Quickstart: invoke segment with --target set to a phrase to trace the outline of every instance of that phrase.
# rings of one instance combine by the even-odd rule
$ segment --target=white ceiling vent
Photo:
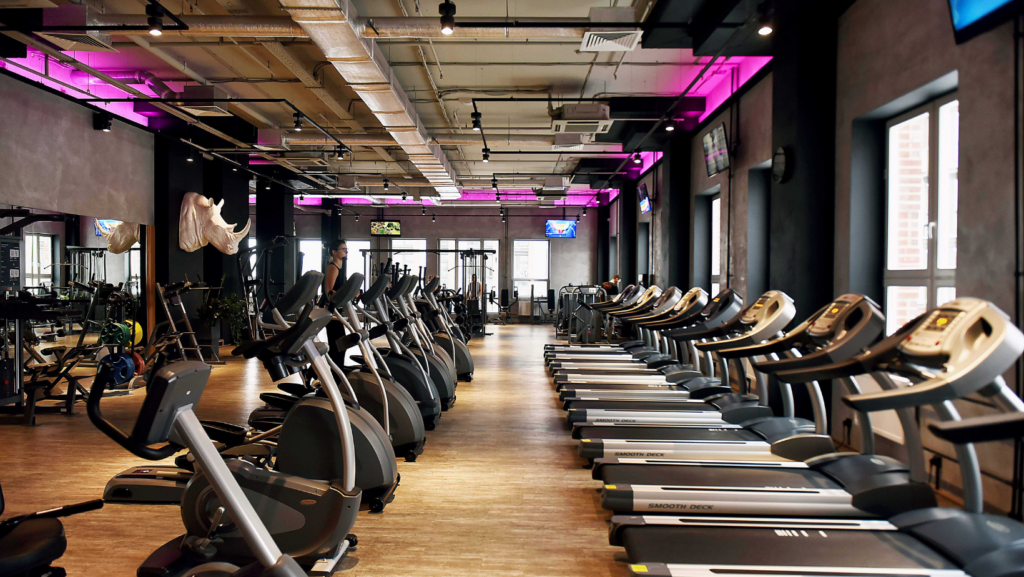
[[[582,103],[580,104],[565,105],[553,111],[552,127],[557,134],[565,133],[582,134],[608,133],[614,121],[610,119],[610,105],[599,103]]]
[[[186,85],[183,93],[178,94],[185,100],[193,100],[193,102],[184,102],[180,108],[197,117],[225,117],[232,116],[228,109],[228,94],[216,86],[198,86]]]
[[[643,32],[639,30],[634,31],[585,31],[579,51],[584,52],[614,52],[633,51],[641,40]]]
[[[113,48],[110,35],[99,31],[73,31],[61,32],[61,30],[36,34],[57,46],[64,51],[111,52],[118,52]],[[43,17],[42,22],[44,26],[61,26],[78,27],[96,25],[94,14],[84,5],[67,4],[54,8],[49,8],[42,11]]]
[[[586,135],[581,133],[572,134],[568,133],[556,134],[551,149],[555,151],[567,151],[582,150],[585,143],[587,142]]]

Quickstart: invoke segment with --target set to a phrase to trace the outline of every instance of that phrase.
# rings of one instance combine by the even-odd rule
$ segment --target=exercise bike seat
[[[0,538],[0,575],[16,575],[28,572],[36,567],[45,567],[62,556],[68,547],[63,525],[60,520],[51,518],[29,519],[21,523],[10,532]]]

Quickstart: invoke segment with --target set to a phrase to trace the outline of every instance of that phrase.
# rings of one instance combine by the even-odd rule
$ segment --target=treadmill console
[[[932,311],[918,327],[906,337],[900,345],[900,349],[913,364],[942,369],[952,372],[973,364],[982,358],[1003,356],[1002,349],[1006,349],[1005,354],[1016,358],[1024,347],[1024,338],[1003,312],[989,302],[973,298],[959,298]]]
[[[701,288],[695,287],[686,292],[673,308],[673,312],[683,312],[695,306],[700,306],[702,307],[707,304],[707,295]]]
[[[823,337],[831,334],[835,322],[849,306],[864,298],[859,295],[853,294],[846,294],[837,298],[828,306],[827,310],[816,319],[814,321],[808,329],[808,333],[813,337]]]
[[[745,312],[741,320],[744,324],[751,325],[748,335],[758,340],[770,338],[787,326],[795,317],[796,309],[791,298],[781,291],[772,290],[765,293]]]

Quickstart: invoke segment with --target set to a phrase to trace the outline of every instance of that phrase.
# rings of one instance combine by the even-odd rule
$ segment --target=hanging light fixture
[[[404,190],[402,193],[402,198],[401,196],[402,201],[406,201],[407,199],[407,194]]]
[[[293,118],[294,116],[294,127],[295,131],[300,132],[302,131],[302,115],[299,113],[294,113]]]
[[[585,217],[586,217],[587,213],[586,206],[584,206],[582,212],[582,216]]]
[[[481,121],[482,117],[482,113],[475,111],[471,113],[472,125],[472,129],[475,131],[481,131],[482,127]]]
[[[426,216],[426,208],[424,207],[423,206],[421,214],[422,216]]]
[[[436,223],[436,215],[432,215],[432,222],[435,223]]]
[[[355,222],[358,222],[359,220],[359,214],[357,214],[359,213],[355,214]]]
[[[484,147],[482,152],[482,156],[483,160],[481,160],[485,163],[489,162],[490,149],[486,147]]]
[[[757,8],[760,15],[758,21],[758,34],[761,36],[768,36],[772,34],[774,30],[771,17],[773,10],[771,3],[766,1],[761,3]]]
[[[149,29],[149,34],[153,36],[162,36],[162,7],[155,4],[148,4],[145,9],[147,16],[147,25]]]
[[[265,190],[270,190],[271,188],[271,184],[268,180],[265,186]]]
[[[455,22],[454,17],[456,13],[456,5],[449,0],[445,0],[439,6],[441,33],[447,36],[453,34]]]
[[[635,153],[633,159],[634,164],[638,165],[642,164],[642,159],[640,154],[639,153]]]
[[[385,176],[383,179],[383,188],[385,191],[389,190],[389,179]]]
[[[665,129],[666,132],[673,132],[675,129],[675,120],[670,118],[666,124]]]

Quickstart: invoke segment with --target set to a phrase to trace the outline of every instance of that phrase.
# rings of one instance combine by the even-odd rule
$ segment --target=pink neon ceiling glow
[[[76,86],[76,90],[23,69],[27,68],[42,73],[47,69],[46,54],[29,47],[27,58],[14,58],[8,59],[21,67],[0,62],[1,67],[12,73],[80,100],[95,98],[125,98],[129,95],[117,88],[104,84],[80,85],[72,80],[73,69],[49,58],[49,76],[67,85]],[[134,122],[148,127],[148,121],[146,117],[133,112],[133,104],[129,102],[109,103],[94,102],[93,105],[105,109],[114,115]],[[104,58],[109,59],[109,55],[97,56],[102,53],[72,52],[64,53],[81,61],[86,58],[91,66],[98,66],[94,59]],[[148,87],[136,86],[140,91],[148,92]],[[92,95],[83,91],[90,90]],[[100,65],[104,68],[111,68]]]
[[[744,85],[759,71],[771,61],[772,57],[730,57],[717,60],[691,91],[690,96],[704,96],[706,100],[705,112],[699,117],[699,121],[703,121],[713,113],[733,94]],[[687,73],[678,78],[677,88],[680,92],[687,87],[703,66],[687,68]],[[700,59],[699,64],[707,64],[708,57]]]

